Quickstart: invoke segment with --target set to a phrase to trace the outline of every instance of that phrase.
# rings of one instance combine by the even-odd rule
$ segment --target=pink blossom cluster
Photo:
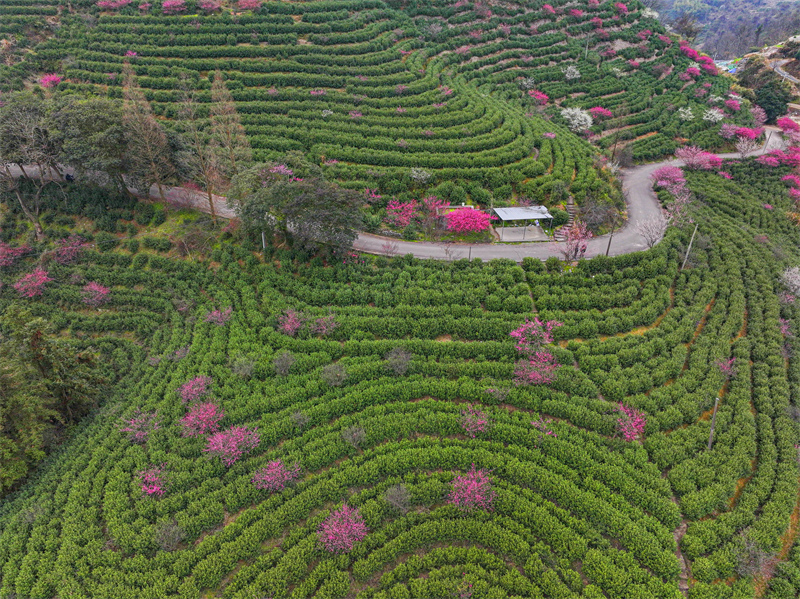
[[[733,378],[736,374],[736,368],[735,364],[737,358],[733,357],[728,359],[720,359],[713,363],[725,377],[727,379]]]
[[[613,115],[611,111],[607,109],[600,106],[595,106],[588,111],[592,117],[596,119],[607,118],[611,118]]]
[[[493,503],[496,498],[496,492],[492,489],[492,484],[487,471],[476,469],[474,463],[468,473],[454,477],[452,488],[447,497],[447,502],[465,511],[480,509],[490,511],[493,507]]]
[[[569,13],[570,15],[575,17],[579,17],[583,16],[584,12],[582,10],[578,9],[570,9]]]
[[[708,93],[707,89],[703,88],[697,88],[694,93],[695,98],[701,98],[708,94]]]
[[[62,77],[57,74],[47,74],[42,76],[39,81],[41,86],[44,88],[52,88],[58,85],[62,81]]]
[[[205,318],[205,322],[209,322],[221,326],[225,325],[231,317],[232,311],[232,307],[229,306],[223,310],[216,309],[208,313]]]
[[[280,332],[293,338],[302,327],[305,323],[305,318],[301,313],[289,308],[282,315],[278,317],[278,323]]]
[[[542,385],[549,384],[555,381],[557,373],[558,365],[555,357],[548,351],[545,350],[532,353],[527,359],[519,361],[516,365],[514,372],[514,380],[517,385]]]
[[[679,167],[673,166],[664,166],[656,170],[652,173],[651,177],[657,186],[669,189],[675,189],[682,188],[687,183],[683,172]]]
[[[463,46],[458,47],[455,51],[456,54],[463,55],[469,52],[470,50],[470,46],[466,45],[461,45]]]
[[[503,36],[508,37],[510,34],[511,30],[511,26],[509,24],[503,23],[505,24],[501,24],[499,28]]]
[[[13,266],[24,255],[31,252],[32,250],[29,246],[25,245],[16,247],[13,247],[4,242],[0,242],[0,268]]]
[[[645,413],[634,408],[619,404],[619,410],[623,415],[617,420],[618,430],[625,441],[630,442],[635,441],[639,436],[643,434],[646,424]]]
[[[597,36],[601,39],[607,39],[611,36],[610,35],[605,29],[601,28],[597,28],[596,31]]]
[[[407,202],[401,202],[393,199],[388,204],[386,209],[387,215],[387,221],[393,226],[400,228],[404,228],[409,225],[417,208],[417,204],[414,200]]]
[[[401,50],[399,51],[401,55],[406,56],[414,52],[412,51],[414,50]]]
[[[732,179],[732,175],[729,172],[725,171],[718,171],[717,174],[722,177],[729,180]]]
[[[619,14],[624,15],[628,14],[628,8],[624,3],[620,2],[616,2],[614,5],[615,8]]]
[[[800,187],[800,176],[799,176],[795,174],[789,174],[781,178],[781,181],[785,181],[790,183],[790,184],[795,186]]]
[[[776,167],[780,165],[780,161],[777,157],[770,155],[763,155],[756,158],[756,162],[764,166],[772,167]]]
[[[595,16],[589,21],[596,26],[594,27],[596,28],[602,28],[603,24],[603,19],[599,17]]]
[[[697,67],[688,67],[685,71],[686,74],[693,78],[696,78],[700,76],[700,69]]]
[[[553,132],[546,132],[542,134],[542,137],[549,139],[555,139],[557,136],[557,134]]]
[[[188,437],[198,436],[209,433],[214,433],[218,432],[219,422],[224,416],[224,410],[212,402],[206,402],[204,403],[194,404],[186,415],[181,419],[180,423],[183,428],[181,436]]]
[[[726,107],[733,112],[739,111],[741,108],[741,104],[737,99],[730,98],[724,102]]]
[[[725,139],[731,139],[736,136],[736,132],[739,127],[735,124],[729,123],[723,123],[720,128],[719,135]]]
[[[176,14],[182,12],[186,10],[186,5],[185,0],[164,0],[162,3],[162,10],[163,14],[169,15]]]
[[[735,131],[735,133],[738,137],[748,139],[754,140],[759,138],[763,133],[763,129],[759,128],[738,127]]]
[[[257,471],[252,478],[252,482],[257,489],[266,490],[270,492],[282,491],[288,484],[300,477],[301,469],[299,463],[295,462],[291,466],[287,466],[281,460],[276,460],[268,463],[264,468]]]
[[[336,320],[335,314],[330,314],[326,316],[317,318],[310,324],[309,329],[311,333],[316,335],[325,336],[329,334],[339,326],[339,324]]]
[[[369,203],[373,203],[378,200],[382,198],[382,195],[378,193],[378,189],[365,188],[364,192],[366,201]]]
[[[139,10],[144,12],[149,10],[152,6],[152,4],[148,2],[141,3],[138,7]]]
[[[678,74],[678,78],[682,81],[687,82],[692,81],[692,77],[689,73],[685,72],[681,72],[683,73]]]
[[[131,442],[139,444],[145,444],[151,433],[160,428],[160,424],[159,417],[157,412],[145,412],[138,408],[130,418],[123,420],[122,425],[118,430],[128,433],[128,437]]]
[[[439,199],[436,195],[430,195],[423,198],[422,202],[425,207],[425,209],[430,216],[435,218],[439,216],[441,210],[449,204],[444,200]]]
[[[147,469],[137,472],[136,476],[140,481],[142,492],[149,496],[156,496],[160,497],[164,494],[166,486],[166,482],[165,465],[151,466]]]
[[[461,411],[462,416],[460,422],[462,428],[469,437],[474,438],[479,434],[487,431],[490,427],[491,421],[488,415],[474,406],[471,405]]]
[[[284,164],[279,164],[269,168],[268,172],[273,175],[284,176],[290,177],[293,176],[293,170]]]
[[[790,320],[781,318],[779,320],[779,326],[781,334],[785,337],[789,337],[792,336],[791,326],[792,324]]]
[[[667,45],[671,45],[672,44],[672,40],[669,36],[661,34],[659,34],[658,37],[659,40]]]
[[[765,110],[761,107],[757,105],[753,105],[750,109],[750,112],[754,122],[755,127],[762,127],[766,123],[767,119],[767,115]],[[800,130],[800,126],[798,126],[798,130]]]
[[[358,120],[358,119],[362,118],[363,114],[359,111],[353,110],[349,112],[349,117],[354,120]]]
[[[628,65],[635,69],[640,67],[640,62],[632,59],[631,59],[627,61]]]
[[[260,441],[257,429],[251,429],[245,426],[235,426],[225,431],[213,433],[207,440],[207,445],[204,451],[215,457],[219,457],[226,466],[230,467],[244,455],[257,447]]]
[[[510,333],[510,336],[516,340],[516,344],[515,349],[522,354],[526,355],[539,350],[545,345],[554,343],[553,332],[555,328],[563,326],[563,323],[553,320],[544,322],[536,315],[533,320],[526,319],[524,324]]]
[[[641,40],[646,40],[652,35],[652,31],[648,29],[639,32],[637,35]]]
[[[68,264],[74,262],[89,245],[81,236],[73,234],[68,237],[61,239],[55,252],[54,260],[59,264]]]
[[[320,544],[327,551],[333,553],[346,553],[352,550],[355,544],[363,540],[367,535],[369,530],[357,508],[352,508],[344,503],[341,508],[332,512],[320,525],[317,532]]]
[[[549,101],[549,96],[541,91],[535,90],[529,90],[527,93],[531,98],[535,100],[538,105],[544,105]]]
[[[699,59],[700,55],[698,51],[690,47],[686,41],[682,40],[680,43],[680,49],[682,53],[690,59],[696,61]]]
[[[310,90],[310,95],[313,96],[325,96],[327,92],[325,91],[327,90],[320,89]]]
[[[713,170],[721,167],[722,159],[712,153],[707,152],[696,146],[686,146],[676,150],[674,156],[685,163],[685,167],[691,170]]]
[[[194,402],[202,398],[210,392],[210,387],[213,383],[213,378],[203,375],[192,378],[181,386],[178,391],[179,395],[184,403]]]
[[[215,12],[221,10],[221,4],[216,0],[202,0],[198,3],[198,7],[202,10],[207,13]]]
[[[85,285],[82,290],[83,300],[84,303],[92,307],[97,308],[105,303],[109,300],[110,288],[104,286],[94,281]]]
[[[96,2],[96,6],[103,10],[117,10],[126,6],[132,3],[132,0],[100,0]]]
[[[490,228],[492,220],[497,220],[497,217],[473,208],[460,208],[450,212],[445,215],[448,230],[457,233],[463,234],[484,231]]]
[[[615,57],[617,53],[615,49],[612,48],[608,48],[600,52],[600,55],[606,58],[610,58]]]
[[[20,296],[26,298],[31,298],[39,296],[43,294],[45,284],[53,280],[48,276],[48,272],[40,268],[36,268],[33,272],[23,276],[13,286]]]
[[[259,8],[261,4],[261,0],[238,0],[237,5],[237,9],[241,11],[248,10],[255,10]]]
[[[599,5],[599,0],[588,0],[588,6],[593,7],[595,7]]]
[[[408,85],[400,84],[395,87],[395,94],[400,95],[405,94],[409,89]]]
[[[791,132],[800,132],[800,125],[790,117],[782,117],[776,120],[777,125],[784,133]]]
[[[539,419],[531,422],[531,425],[542,433],[546,436],[551,436],[557,439],[557,435],[549,426],[552,421],[551,419],[544,420],[541,416]]]
[[[549,14],[555,14],[556,12],[554,8],[549,4],[545,4],[541,7],[543,11]]]

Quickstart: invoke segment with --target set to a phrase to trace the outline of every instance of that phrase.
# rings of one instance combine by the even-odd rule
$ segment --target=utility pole
[[[689,256],[698,226],[696,222],[695,228],[692,235],[683,263],[679,272],[683,270],[685,266]]]
[[[766,152],[768,147],[771,136],[773,132],[774,131],[770,131],[766,141],[763,148],[762,155]]]
[[[614,218],[612,222],[612,227],[607,247],[605,254],[607,258],[609,255],[610,247],[613,236],[617,222],[617,218]]]
[[[718,396],[715,400],[712,418],[712,420],[709,439],[707,449],[710,451],[712,447],[713,438],[714,434],[716,417],[718,405],[720,399]]]

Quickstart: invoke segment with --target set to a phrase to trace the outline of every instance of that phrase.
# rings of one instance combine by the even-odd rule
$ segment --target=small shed
[[[525,221],[525,227],[527,227],[527,222],[532,220],[539,221],[549,219],[551,227],[553,218],[545,206],[523,206],[521,207],[497,208],[493,209],[502,222],[503,231],[506,222]],[[503,233],[501,230],[501,241],[503,238]],[[525,233],[523,229],[523,240]]]

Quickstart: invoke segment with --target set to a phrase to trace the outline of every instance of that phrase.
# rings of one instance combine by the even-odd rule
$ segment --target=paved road
[[[796,84],[800,84],[800,80],[786,72],[782,67],[785,63],[789,62],[789,59],[784,59],[780,60],[774,60],[769,62],[771,68],[777,73],[786,79]]]
[[[473,245],[456,243],[410,242],[362,233],[354,243],[354,250],[368,253],[405,255],[410,253],[419,258],[450,260],[465,258],[479,258],[486,260],[497,258],[507,258],[519,262],[525,257],[532,257],[544,260],[551,256],[561,257],[559,250],[564,244],[556,241],[512,244],[483,244]],[[609,255],[615,256],[646,249],[645,241],[636,228],[639,223],[655,218],[663,218],[661,207],[653,190],[650,175],[657,169],[666,165],[683,166],[679,160],[669,160],[622,170],[622,184],[628,212],[627,224],[613,235]],[[210,212],[207,196],[177,187],[166,188],[166,196],[173,203],[197,209],[206,213]],[[593,257],[605,253],[609,243],[609,234],[590,239],[585,257]],[[236,215],[223,196],[214,196],[215,211],[219,217],[231,218]],[[767,128],[774,133],[768,137],[767,145],[756,150],[752,155],[782,147],[782,139],[777,128]],[[161,200],[157,189],[154,185],[150,190],[150,197],[155,200]],[[36,167],[25,167],[28,174],[37,175]],[[719,154],[724,158],[739,158],[739,154]],[[17,176],[21,175],[20,171],[12,167],[12,172]],[[72,174],[71,169],[63,170]]]

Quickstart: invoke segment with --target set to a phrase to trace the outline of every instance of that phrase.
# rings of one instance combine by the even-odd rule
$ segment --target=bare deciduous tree
[[[387,489],[384,494],[384,498],[393,509],[399,512],[404,513],[408,511],[411,499],[411,495],[406,486],[402,484],[397,484]]]
[[[354,425],[342,430],[342,438],[355,449],[358,449],[366,440],[366,432],[362,427]]]
[[[229,180],[244,168],[248,167],[252,161],[252,150],[241,122],[231,93],[224,82],[221,72],[216,70],[210,92],[212,103],[210,108],[212,141],[218,156],[218,162],[224,172],[225,178]]]
[[[385,357],[386,361],[386,367],[397,376],[402,376],[407,372],[412,356],[410,352],[400,347],[396,347],[388,352]]]
[[[748,154],[752,152],[758,147],[758,143],[754,140],[749,138],[744,137],[740,137],[735,144],[736,149],[742,159],[744,159]]]
[[[325,383],[332,387],[337,387],[342,385],[347,378],[347,373],[344,367],[338,363],[331,363],[322,368],[321,377]]]
[[[639,222],[636,226],[638,231],[643,237],[649,249],[653,247],[663,238],[668,224],[666,220],[660,217],[655,217]]]
[[[288,351],[283,351],[274,358],[273,363],[276,373],[280,376],[287,376],[289,373],[292,366],[296,360],[293,354]]]
[[[150,105],[139,86],[132,68],[128,63],[123,66],[123,95],[124,99],[123,120],[129,151],[129,172],[136,179],[140,180],[147,187],[143,191],[148,194],[151,185],[155,184],[158,188],[160,200],[166,202],[163,183],[175,175],[176,170],[172,158],[172,151],[163,127],[155,118]]]

